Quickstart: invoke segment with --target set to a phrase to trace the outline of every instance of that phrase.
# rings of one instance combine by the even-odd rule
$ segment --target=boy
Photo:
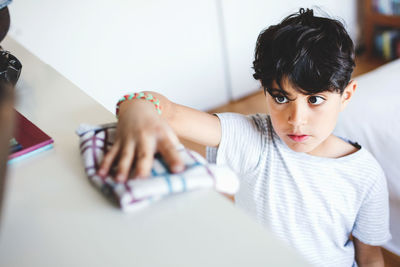
[[[277,236],[299,251],[311,264],[321,266],[383,266],[383,260],[379,246],[391,238],[388,228],[388,198],[385,178],[382,170],[372,155],[358,145],[332,135],[339,114],[349,102],[357,86],[356,82],[350,80],[354,65],[354,51],[353,44],[342,24],[335,20],[313,16],[313,10],[300,9],[299,13],[291,15],[278,24],[270,27],[260,34],[257,41],[254,64],[254,78],[261,81],[270,113],[247,116],[230,113],[211,115],[173,103],[161,95],[154,93],[145,95],[149,99],[157,97],[162,108],[162,116],[157,114],[160,105],[139,98],[121,102],[119,109],[119,120],[116,141],[104,159],[99,174],[105,176],[116,158],[118,163],[117,180],[124,181],[135,160],[135,177],[148,176],[155,151],[160,151],[174,173],[182,170],[182,164],[174,148],[178,142],[176,135],[207,146],[207,160],[221,164],[228,164],[241,177],[241,187],[235,198],[237,204],[260,222],[274,231]]]

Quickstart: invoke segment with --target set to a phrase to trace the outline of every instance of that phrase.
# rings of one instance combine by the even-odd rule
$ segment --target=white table
[[[201,191],[172,197],[138,212],[126,214],[113,206],[89,183],[85,175],[78,148],[78,137],[73,133],[80,122],[101,123],[115,121],[114,116],[49,66],[42,62],[9,37],[2,45],[16,55],[23,63],[22,83],[18,93],[19,97],[18,110],[55,139],[54,149],[45,152],[9,166],[7,191],[0,237],[0,266],[175,266],[307,266],[297,254],[280,243],[266,230],[248,217],[222,196],[212,191]]]

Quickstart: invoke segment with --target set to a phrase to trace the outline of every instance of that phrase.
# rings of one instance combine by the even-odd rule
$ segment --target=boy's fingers
[[[137,177],[145,177],[149,176],[154,159],[155,147],[155,140],[149,139],[151,138],[147,138],[141,142],[137,149],[136,160],[135,168],[135,172],[134,176]]]
[[[111,148],[104,157],[101,163],[98,173],[101,176],[105,176],[107,175],[116,156],[119,150],[119,146],[120,147],[118,140]]]
[[[179,154],[177,149],[177,145],[169,139],[167,138],[166,138],[159,143],[159,150],[163,158],[169,167],[171,172],[176,173],[184,170],[184,164]]]
[[[118,165],[118,170],[117,174],[116,179],[119,182],[123,182],[127,180],[129,172],[131,168],[134,157],[135,145],[136,144],[132,141],[127,143],[123,146],[121,150],[120,159]]]

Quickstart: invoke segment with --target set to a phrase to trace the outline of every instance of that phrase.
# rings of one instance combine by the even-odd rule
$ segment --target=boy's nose
[[[307,114],[306,108],[302,107],[302,105],[296,104],[294,103],[290,111],[289,110],[288,123],[296,127],[299,126],[307,124]]]

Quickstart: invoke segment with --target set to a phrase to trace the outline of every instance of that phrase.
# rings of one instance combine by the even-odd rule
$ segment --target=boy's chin
[[[289,141],[285,141],[286,145],[292,150],[299,153],[312,153],[312,152],[316,147],[317,146],[305,143],[294,143]]]

